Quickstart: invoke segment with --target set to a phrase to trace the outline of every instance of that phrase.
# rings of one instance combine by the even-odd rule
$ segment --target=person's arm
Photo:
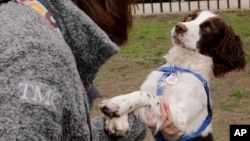
[[[0,125],[1,131],[0,136],[0,140],[45,140],[49,141],[62,140],[81,140],[88,141],[90,136],[88,127],[86,120],[85,108],[83,102],[82,90],[77,77],[75,59],[69,47],[61,37],[51,26],[45,18],[27,8],[20,4],[13,3],[9,3],[0,7],[0,18],[1,16],[0,27],[1,32],[0,35]],[[27,18],[23,17],[27,14]],[[17,13],[16,9],[20,10]]]

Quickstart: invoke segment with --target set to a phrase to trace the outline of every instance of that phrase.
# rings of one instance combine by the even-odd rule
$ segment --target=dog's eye
[[[208,27],[204,27],[203,30],[206,32],[212,32],[212,30],[210,26],[206,26]]]
[[[183,22],[187,22],[190,21],[194,19],[194,15],[193,14],[189,14],[187,15],[186,15],[183,21]]]
[[[213,27],[211,26],[213,26],[210,22],[206,22],[204,23],[200,26],[201,30],[205,32],[205,33],[209,33],[213,32]]]
[[[184,22],[192,21],[192,20],[196,19],[197,15],[198,17],[199,10],[195,10],[197,11],[193,11],[193,12],[186,15],[183,21]]]
[[[187,17],[187,21],[191,21],[193,18],[193,16],[192,15],[188,15]]]
[[[192,18],[192,14],[188,14],[187,16],[188,18]]]

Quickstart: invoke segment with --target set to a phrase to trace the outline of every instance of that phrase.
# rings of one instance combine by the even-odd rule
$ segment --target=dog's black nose
[[[179,23],[175,25],[175,32],[180,34],[184,33],[188,31],[187,27],[183,24],[181,23]]]

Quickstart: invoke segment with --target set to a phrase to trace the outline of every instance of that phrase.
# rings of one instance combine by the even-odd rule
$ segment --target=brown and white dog
[[[101,102],[100,105],[101,111],[108,116],[106,123],[106,129],[110,132],[116,135],[121,136],[125,135],[129,130],[129,125],[127,119],[128,113],[132,112],[146,123],[148,117],[153,117],[157,124],[156,132],[160,131],[161,121],[161,116],[159,104],[159,97],[157,96],[157,92],[161,87],[162,94],[165,100],[168,102],[173,120],[171,127],[180,131],[173,135],[162,132],[164,138],[173,141],[190,135],[199,130],[205,119],[211,115],[209,107],[210,101],[210,97],[208,88],[204,87],[203,80],[209,82],[213,76],[218,77],[224,76],[227,73],[234,70],[238,71],[244,69],[245,65],[245,54],[243,50],[243,45],[240,38],[234,33],[233,29],[229,26],[217,15],[209,11],[195,11],[185,17],[183,21],[174,26],[171,33],[173,46],[165,57],[167,62],[166,64],[161,67],[173,68],[177,67],[188,71],[182,71],[170,72],[170,74],[164,78],[165,72],[160,70],[155,70],[151,72],[139,90],[125,95],[121,95]],[[191,139],[192,141],[197,140],[212,141],[212,126],[210,121],[198,135]],[[165,79],[159,84],[159,81],[163,78]]]

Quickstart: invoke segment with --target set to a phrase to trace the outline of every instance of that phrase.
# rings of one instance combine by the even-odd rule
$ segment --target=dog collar
[[[176,141],[189,141],[200,135],[206,128],[211,122],[212,118],[212,110],[210,104],[210,92],[208,84],[208,82],[200,75],[199,74],[192,71],[174,66],[169,66],[167,67],[160,67],[158,71],[164,72],[160,79],[157,82],[157,96],[162,96],[163,94],[163,88],[161,83],[165,82],[165,81],[171,74],[179,72],[182,73],[188,73],[193,74],[196,78],[200,80],[203,85],[206,92],[207,100],[207,106],[208,114],[206,118],[204,120],[201,126],[194,132],[190,135],[182,137]],[[169,141],[165,139],[164,138],[161,132],[159,132],[154,136],[157,141]]]
[[[38,12],[38,13],[46,18],[54,29],[59,33],[61,37],[63,37],[61,31],[59,27],[59,25],[55,19],[45,6],[39,1],[37,0],[12,0],[13,2],[20,3],[29,7],[33,9]]]

